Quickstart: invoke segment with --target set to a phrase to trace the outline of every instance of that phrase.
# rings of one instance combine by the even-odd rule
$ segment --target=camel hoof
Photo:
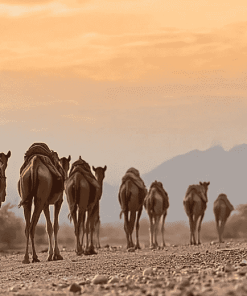
[[[91,255],[96,254],[98,253],[93,249],[90,250]]]
[[[52,255],[49,255],[47,259],[47,261],[52,261]]]
[[[140,245],[139,244],[135,246],[136,251],[137,249],[141,249]]]
[[[37,258],[33,258],[32,263],[39,262],[41,261]]]
[[[30,260],[29,259],[25,259],[21,262],[24,264],[30,264]]]
[[[81,250],[76,252],[77,256],[81,256],[84,252]]]
[[[53,257],[53,261],[62,260],[63,260],[63,257],[59,254],[55,254]]]
[[[83,253],[86,255],[93,255],[98,253],[93,249],[88,249],[90,250],[87,250]]]

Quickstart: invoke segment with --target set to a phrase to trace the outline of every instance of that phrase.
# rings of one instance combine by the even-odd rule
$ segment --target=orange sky
[[[114,1],[108,0],[93,1],[87,0],[42,1],[0,0],[0,131],[3,138],[1,149],[6,153],[9,149],[13,152],[8,170],[11,175],[13,184],[16,184],[24,152],[34,141],[44,141],[61,156],[72,155],[73,162],[80,155],[93,166],[108,165],[106,181],[110,183],[118,183],[123,174],[130,166],[134,166],[144,173],[171,157],[196,149],[204,150],[215,144],[219,144],[228,149],[238,144],[247,143],[246,117],[247,65],[247,6],[245,1],[234,0],[228,1],[174,0],[167,4],[163,1],[137,0]]]

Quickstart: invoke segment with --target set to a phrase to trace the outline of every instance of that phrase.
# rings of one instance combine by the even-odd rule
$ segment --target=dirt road
[[[247,242],[222,244],[203,244],[199,246],[171,246],[164,249],[154,251],[147,249],[130,252],[123,248],[106,248],[100,249],[97,255],[89,256],[78,256],[72,251],[60,252],[65,259],[61,261],[46,262],[47,253],[38,253],[41,263],[22,264],[23,254],[0,256],[0,295],[72,295],[71,289],[78,294],[91,295],[166,295],[247,295]],[[95,284],[94,275],[103,275],[98,279],[101,284]]]

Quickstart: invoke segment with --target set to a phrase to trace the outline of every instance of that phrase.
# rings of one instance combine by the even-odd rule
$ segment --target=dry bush
[[[247,204],[241,204],[236,207],[236,213],[235,213],[232,215],[231,215],[226,224],[224,233],[224,237],[227,238],[246,238],[247,236],[246,228],[247,220]]]
[[[1,251],[5,251],[7,250],[20,248],[18,247],[25,242],[25,235],[24,230],[25,228],[23,219],[18,217],[11,211],[10,211],[14,206],[9,203],[8,203],[1,208],[0,213],[0,237]]]

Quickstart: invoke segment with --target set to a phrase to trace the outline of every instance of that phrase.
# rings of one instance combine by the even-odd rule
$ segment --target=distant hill
[[[148,187],[155,180],[161,181],[169,195],[170,207],[168,211],[167,220],[171,222],[188,219],[184,211],[183,205],[182,201],[187,188],[191,184],[196,184],[202,181],[210,181],[208,193],[208,206],[205,214],[204,221],[208,221],[214,219],[213,210],[213,202],[220,193],[225,193],[228,197],[234,206],[241,204],[247,203],[246,189],[247,173],[247,144],[234,147],[231,151],[226,151],[220,146],[213,147],[205,151],[195,150],[183,155],[178,156],[161,164],[150,172],[142,176],[145,183]]]
[[[213,203],[219,193],[225,193],[228,197],[234,206],[247,203],[246,180],[247,182],[247,145],[243,144],[235,147],[229,151],[225,151],[222,147],[218,146],[213,147],[205,151],[194,150],[186,154],[177,156],[163,163],[148,173],[141,176],[148,188],[154,180],[161,181],[169,195],[170,205],[166,221],[171,222],[184,220],[188,220],[183,207],[183,200],[187,187],[191,184],[197,184],[201,181],[210,181],[208,196],[209,201],[205,216],[203,221],[208,221],[214,219],[213,210]],[[120,208],[118,200],[118,194],[119,186],[113,186],[104,182],[103,193],[100,204],[101,222],[106,223],[120,222],[119,218]],[[61,223],[69,223],[68,216],[68,207],[65,196],[59,219]],[[7,189],[16,196],[16,187]],[[14,210],[20,217],[20,210],[23,214],[23,210],[15,208]],[[147,217],[145,210],[143,210],[142,217]],[[15,197],[16,204],[19,201],[19,197]]]

